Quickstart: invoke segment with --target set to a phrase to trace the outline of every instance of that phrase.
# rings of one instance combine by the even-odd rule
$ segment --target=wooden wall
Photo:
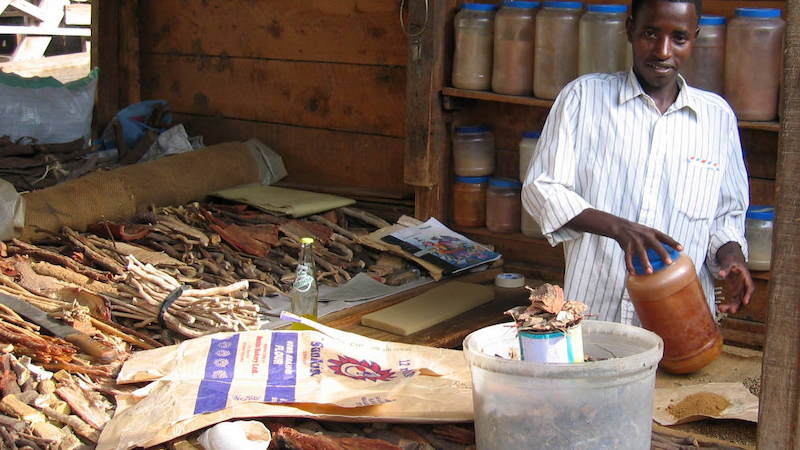
[[[183,123],[190,135],[204,135],[206,145],[235,140],[260,139],[281,155],[288,170],[287,183],[379,198],[404,199],[412,197],[414,190],[403,182],[403,161],[405,129],[406,39],[399,23],[400,0],[296,0],[138,0],[140,99],[167,99],[176,121]]]

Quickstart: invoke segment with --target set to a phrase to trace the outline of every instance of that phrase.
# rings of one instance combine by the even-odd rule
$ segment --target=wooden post
[[[119,109],[120,104],[119,47],[119,2],[115,0],[97,0],[92,2],[92,27],[91,63],[92,67],[99,67],[99,75],[94,118],[93,123],[93,136],[99,135]]]
[[[136,103],[141,102],[140,79],[139,38],[139,27],[138,14],[139,0],[121,0],[119,8],[119,64],[120,108]]]
[[[762,449],[800,449],[800,276],[800,205],[798,201],[800,197],[800,0],[787,0],[786,16],[787,22],[784,61],[784,110],[782,115],[777,164],[775,221],[772,247],[771,288],[767,309],[767,327],[762,369],[761,396],[757,434],[757,448]]]
[[[407,71],[407,107],[405,141],[404,179],[406,183],[417,187],[415,213],[418,218],[425,220],[432,216],[446,221],[447,187],[446,161],[449,157],[448,132],[448,118],[442,107],[441,92],[449,71],[446,55],[451,47],[450,29],[451,13],[455,7],[455,1],[429,1],[410,1],[407,29],[412,34],[419,31],[425,23],[424,33],[417,37],[409,37]]]

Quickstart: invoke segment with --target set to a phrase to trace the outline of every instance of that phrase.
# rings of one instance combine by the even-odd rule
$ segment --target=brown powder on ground
[[[695,415],[699,415],[715,417],[719,416],[730,404],[727,399],[717,394],[709,392],[700,392],[688,396],[679,402],[671,404],[667,407],[667,411],[677,419],[681,419],[688,416]]]

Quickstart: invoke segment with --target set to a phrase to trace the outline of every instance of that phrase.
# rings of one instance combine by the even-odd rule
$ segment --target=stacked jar
[[[486,212],[487,192],[489,177],[464,177],[456,175],[453,190],[453,220],[456,225],[467,227],[484,227],[486,224]]]
[[[689,85],[718,94],[723,96],[726,40],[726,21],[724,17],[703,15],[700,19],[699,26],[699,34],[693,46],[691,54],[681,67],[680,72],[684,77]]]
[[[769,121],[777,118],[782,67],[783,39],[785,23],[780,16],[782,12],[778,9],[750,8],[737,8],[735,16],[727,26],[724,78],[724,95],[737,115],[739,120],[754,121]]]
[[[745,231],[745,235],[748,245],[749,254],[747,264],[749,269],[756,271],[766,271],[770,269],[771,257],[772,237],[774,214],[774,208],[770,206],[756,205],[751,205],[746,212]]]
[[[456,126],[452,139],[455,180],[453,186],[453,217],[454,223],[461,226],[476,227],[483,227],[486,223],[486,201],[489,177],[495,171],[495,142],[491,127],[487,125]]]
[[[527,1],[504,1],[495,17],[492,83],[492,90],[498,93],[512,95],[531,95],[533,87],[534,44],[535,34],[535,17],[539,7],[539,2]]]
[[[519,176],[520,182],[524,183],[527,174],[529,169],[530,163],[537,146],[541,133],[540,131],[523,131],[521,140],[519,144],[519,158],[520,156]],[[538,223],[527,211],[523,205],[521,208],[521,223],[520,228],[522,234],[528,237],[542,237],[541,229]]]
[[[490,231],[498,233],[512,233],[520,231],[521,217],[521,184],[519,180],[508,178],[490,178],[486,196],[486,228]]]
[[[539,98],[553,100],[564,86],[578,76],[579,45],[578,41],[579,31],[579,23],[583,10],[583,2],[567,1],[546,1],[536,17],[535,34],[534,76],[533,89],[534,95]]]
[[[464,3],[455,17],[455,47],[453,60],[452,85],[457,88],[475,90],[490,90],[491,82],[493,60],[494,22],[497,5],[474,3]]]
[[[619,4],[589,4],[579,22],[579,75],[590,73],[613,73],[627,69],[628,41],[626,31],[627,6]]]

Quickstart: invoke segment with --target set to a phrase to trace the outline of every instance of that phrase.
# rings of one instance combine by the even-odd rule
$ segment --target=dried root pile
[[[239,331],[258,328],[260,308],[253,300],[263,300],[272,295],[290,292],[302,236],[315,237],[315,260],[318,270],[318,282],[335,286],[347,281],[358,273],[375,270],[377,275],[384,275],[376,264],[381,252],[361,244],[359,237],[389,224],[376,216],[351,208],[342,208],[299,221],[250,209],[245,205],[221,205],[192,203],[184,206],[161,208],[138,215],[125,222],[102,221],[88,226],[89,232],[81,233],[65,227],[46,244],[35,245],[15,239],[8,242],[7,255],[1,265],[7,269],[0,277],[0,290],[22,298],[49,312],[63,311],[78,297],[90,304],[95,327],[101,317],[123,324],[122,333],[129,342],[154,346],[151,337],[165,344],[163,327],[187,338],[223,331]],[[137,335],[135,330],[146,331],[145,335]]]

